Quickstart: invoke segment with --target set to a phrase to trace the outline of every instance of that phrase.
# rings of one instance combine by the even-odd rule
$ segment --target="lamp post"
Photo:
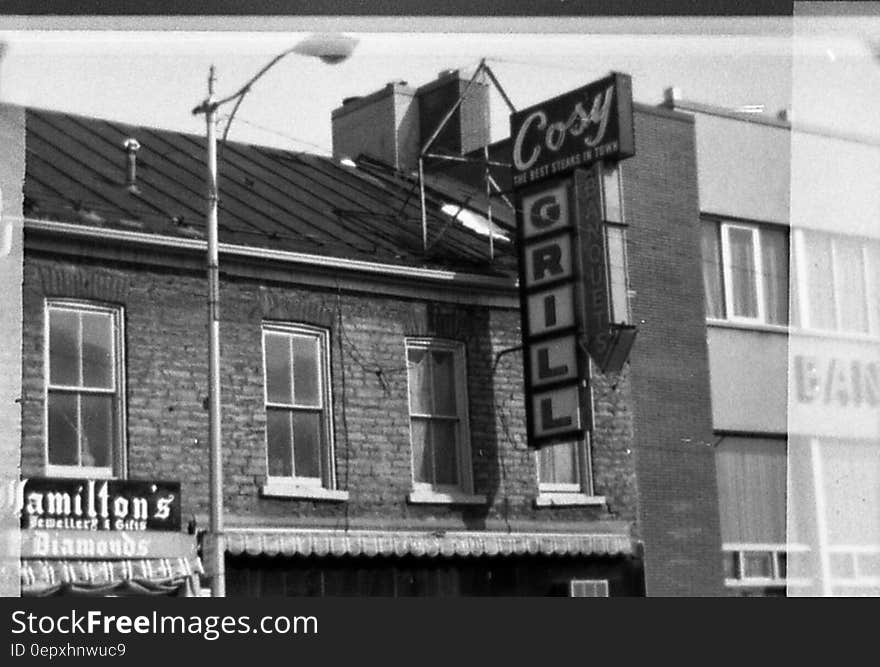
[[[223,532],[223,515],[222,466],[219,322],[219,263],[218,218],[219,195],[217,175],[217,108],[234,100],[235,104],[226,125],[223,137],[224,142],[235,114],[244,98],[255,82],[284,57],[292,53],[318,58],[327,64],[337,64],[348,58],[357,42],[346,35],[326,35],[312,35],[276,56],[235,93],[219,100],[214,97],[215,69],[211,65],[208,82],[208,97],[191,112],[196,115],[204,112],[206,121],[207,157],[207,204],[206,213],[209,345],[209,461],[210,473],[209,496],[209,571],[211,575],[211,591],[213,597],[225,597],[225,548]]]

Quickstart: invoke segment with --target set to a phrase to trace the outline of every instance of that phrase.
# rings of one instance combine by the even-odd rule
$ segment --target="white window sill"
[[[585,506],[603,506],[607,503],[604,496],[592,496],[582,493],[554,493],[542,492],[535,500],[536,507],[562,507]]]
[[[748,320],[724,319],[707,318],[706,322],[707,326],[712,327],[759,331],[782,334],[789,334],[789,326],[785,325],[765,323],[757,320],[752,321]]]
[[[487,496],[479,494],[469,494],[461,491],[439,492],[428,490],[414,489],[407,497],[408,502],[414,504],[447,504],[470,505],[485,505],[487,502]]]
[[[303,485],[292,481],[280,480],[268,480],[261,488],[261,495],[268,497],[338,501],[347,501],[349,497],[349,491],[328,489],[323,487]]]
[[[50,464],[45,467],[45,477],[68,478],[95,479],[116,479],[116,477],[111,469],[102,467],[74,466],[63,466]]]

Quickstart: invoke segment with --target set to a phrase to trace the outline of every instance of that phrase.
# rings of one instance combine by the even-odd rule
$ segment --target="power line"
[[[280,131],[276,129],[268,127],[241,117],[237,117],[237,122],[243,123],[261,131],[281,137],[312,148],[318,149],[328,156],[332,155],[332,150],[323,145],[317,144]]]

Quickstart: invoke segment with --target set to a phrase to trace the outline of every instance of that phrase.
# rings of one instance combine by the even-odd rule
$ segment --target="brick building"
[[[696,128],[708,345],[726,587],[735,595],[876,595],[880,589],[880,456],[877,409],[880,404],[880,298],[880,237],[876,221],[880,208],[876,185],[880,162],[877,139],[844,131],[845,118],[828,127],[793,125],[786,110],[777,116],[746,114],[681,98],[680,90],[668,89],[666,105],[694,117]]]
[[[595,430],[589,442],[563,443],[537,453],[525,446],[519,303],[512,235],[513,213],[500,196],[488,202],[467,173],[432,164],[426,176],[427,247],[423,246],[418,186],[403,136],[435,125],[463,83],[448,73],[422,90],[399,83],[334,111],[334,142],[343,154],[334,159],[231,143],[221,149],[220,178],[222,430],[228,595],[566,595],[575,590],[614,595],[714,595],[721,592],[720,548],[702,286],[698,272],[700,237],[693,118],[672,110],[636,105],[636,154],[619,172],[626,217],[631,313],[640,333],[624,372],[593,375]],[[3,129],[24,138],[25,158],[21,476],[54,477],[179,480],[183,523],[196,533],[207,525],[208,497],[206,284],[204,266],[204,141],[199,137],[46,111],[5,108]],[[464,106],[440,147],[461,156],[488,139],[488,108]],[[23,561],[24,592],[38,592],[48,585],[33,565]],[[349,113],[354,107],[372,113],[370,134]],[[374,101],[407,120],[386,117]]]

